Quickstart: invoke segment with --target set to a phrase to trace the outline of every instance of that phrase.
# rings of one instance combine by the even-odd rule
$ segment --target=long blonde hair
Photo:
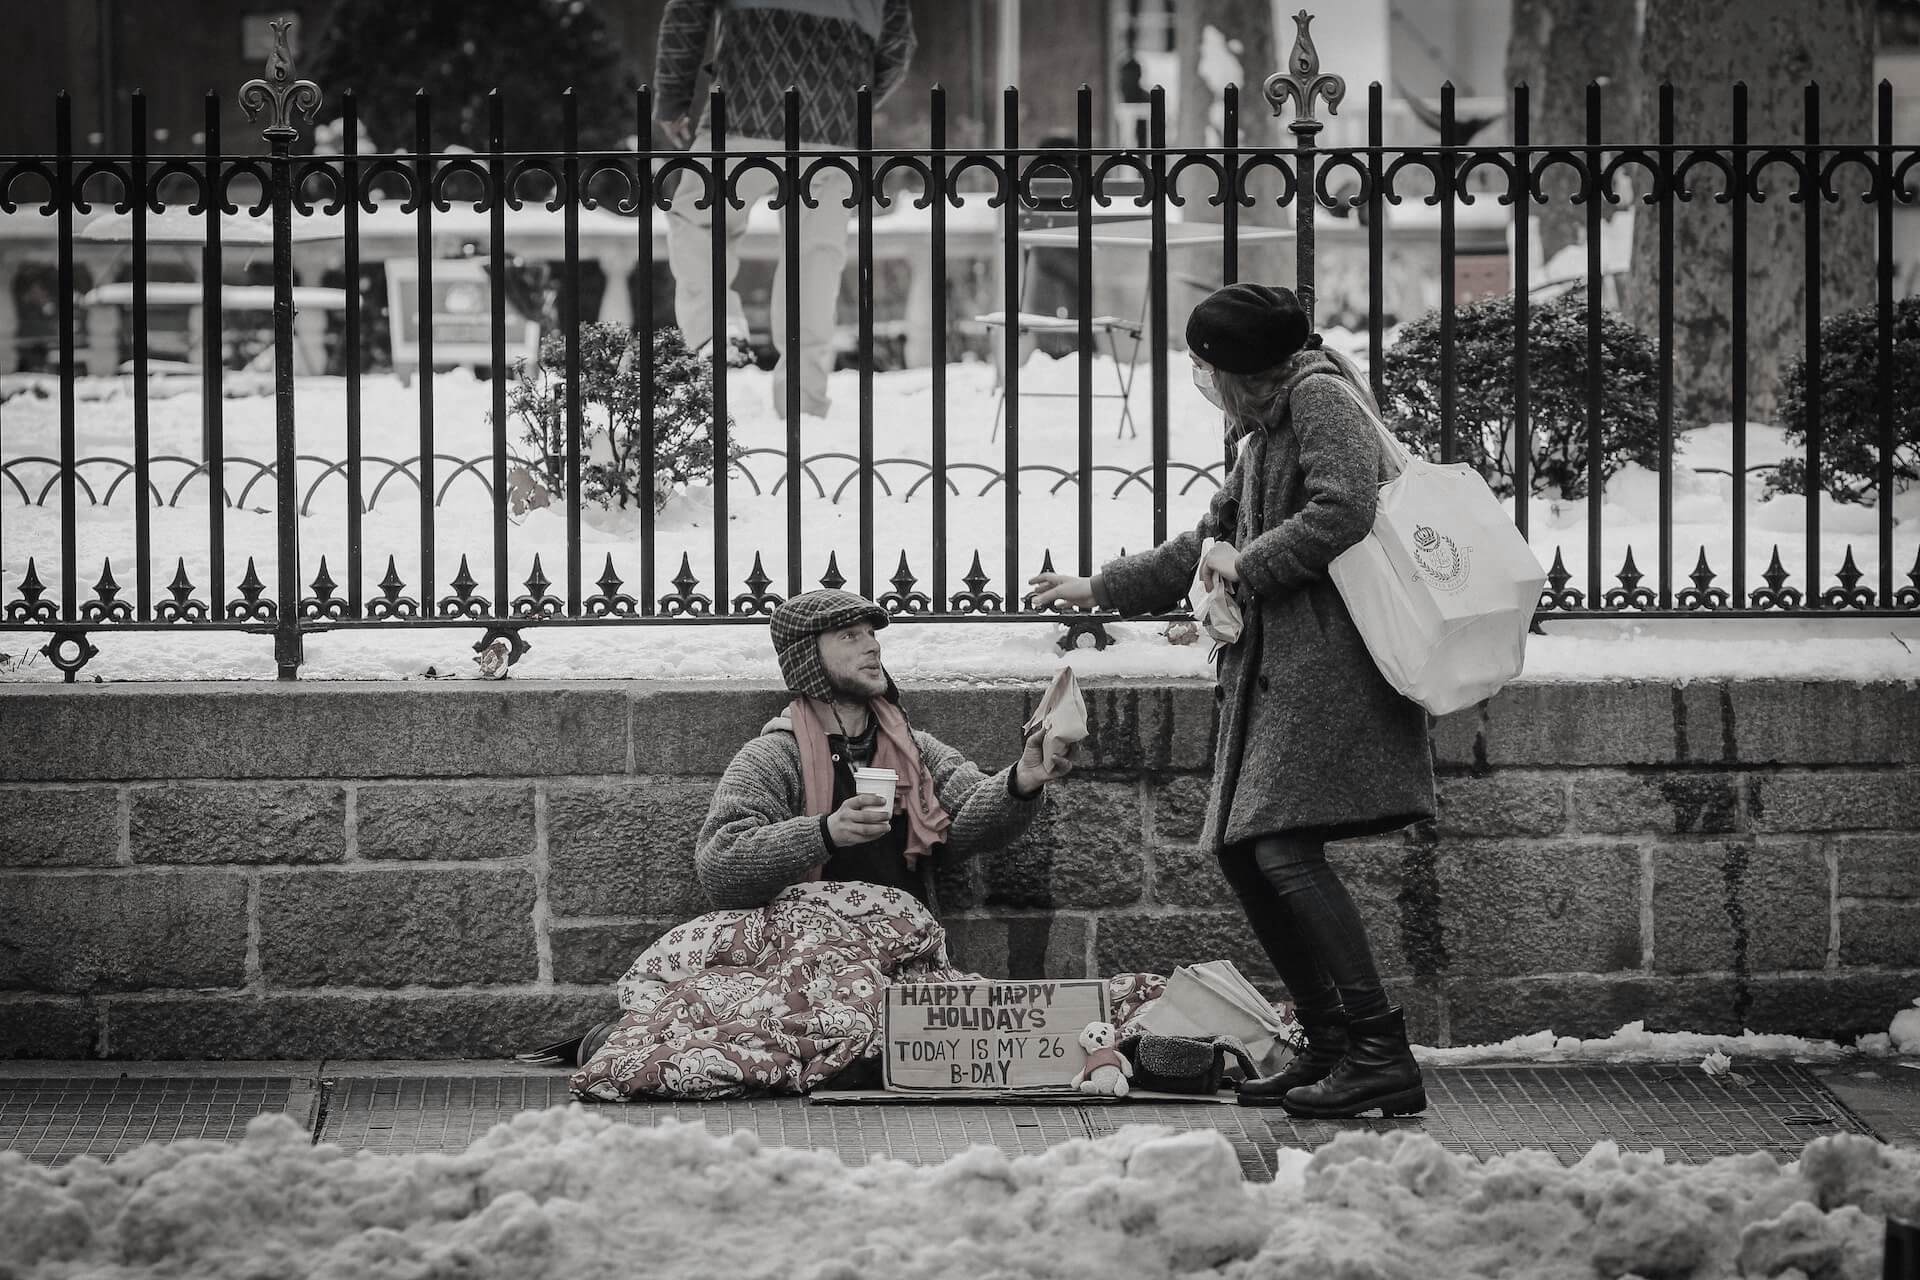
[[[1311,351],[1325,355],[1333,362],[1338,372],[1359,395],[1365,407],[1378,419],[1379,407],[1366,377],[1350,357],[1331,347],[1316,345],[1302,350],[1273,368],[1250,374],[1238,374],[1215,368],[1212,376],[1227,419],[1229,442],[1235,442],[1250,430],[1270,425],[1279,419],[1299,359]]]

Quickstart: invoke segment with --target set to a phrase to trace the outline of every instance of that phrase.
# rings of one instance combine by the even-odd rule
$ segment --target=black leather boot
[[[1343,1013],[1337,1013],[1320,1022],[1302,1023],[1308,1046],[1293,1058],[1279,1074],[1242,1081],[1237,1087],[1238,1103],[1250,1106],[1278,1106],[1290,1090],[1315,1083],[1325,1078],[1343,1058],[1349,1047],[1348,1023]]]
[[[1377,1017],[1350,1021],[1348,1051],[1340,1063],[1320,1082],[1295,1089],[1281,1097],[1286,1113],[1297,1117],[1327,1119],[1351,1118],[1377,1108],[1387,1117],[1420,1113],[1427,1105],[1421,1073],[1409,1047],[1403,1010],[1395,1008]]]

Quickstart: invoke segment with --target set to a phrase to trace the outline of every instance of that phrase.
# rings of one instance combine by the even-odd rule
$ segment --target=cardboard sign
[[[887,991],[883,1028],[885,1039],[884,1078],[887,1089],[911,1092],[1070,1092],[1086,1057],[1077,1039],[1088,1022],[1109,1020],[1106,983],[1100,980],[1004,981],[983,980],[957,983],[896,982]]]

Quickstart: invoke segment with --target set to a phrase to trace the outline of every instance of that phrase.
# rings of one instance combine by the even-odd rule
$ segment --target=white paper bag
[[[1355,389],[1342,380],[1342,385],[1380,435],[1393,476],[1381,485],[1374,523],[1367,536],[1332,562],[1328,570],[1378,668],[1394,688],[1438,717],[1489,697],[1522,670],[1527,635],[1546,575],[1505,508],[1478,473],[1466,465],[1439,466],[1412,456],[1366,405]]]
[[[1231,585],[1218,576],[1211,591],[1203,585],[1197,562],[1188,598],[1195,621],[1210,638],[1221,644],[1232,644],[1238,640],[1243,629],[1243,616],[1231,589]],[[1206,538],[1202,543],[1200,563],[1204,562],[1207,551],[1215,544],[1216,539]]]
[[[1088,727],[1086,707],[1072,668],[1068,666],[1061,668],[1043,696],[1039,705],[1022,729],[1023,741],[1044,725],[1045,733],[1042,749],[1046,766],[1050,769],[1065,755],[1070,747],[1087,737]]]

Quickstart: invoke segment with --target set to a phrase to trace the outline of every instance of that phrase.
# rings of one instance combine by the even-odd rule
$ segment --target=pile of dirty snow
[[[1920,1022],[1915,1025],[1910,1045],[1898,1037],[1908,1023],[1920,1018],[1920,999],[1914,1001],[1916,1009],[1895,1013],[1892,1032],[1861,1036],[1852,1047],[1828,1040],[1744,1030],[1739,1036],[1685,1031],[1649,1033],[1643,1020],[1626,1023],[1607,1036],[1587,1038],[1557,1035],[1551,1029],[1517,1036],[1495,1043],[1447,1047],[1415,1046],[1419,1061],[1425,1065],[1454,1067],[1486,1062],[1564,1063],[1573,1062],[1639,1063],[1685,1061],[1716,1052],[1740,1058],[1785,1058],[1804,1063],[1843,1061],[1859,1053],[1878,1058],[1900,1052],[1920,1053]]]
[[[0,1152],[0,1275],[16,1280],[145,1276],[389,1278],[626,1275],[779,1277],[783,1280],[871,1277],[1363,1277],[1429,1280],[1497,1274],[1552,1277],[1869,1277],[1877,1275],[1884,1216],[1920,1212],[1920,1156],[1849,1134],[1816,1139],[1792,1165],[1759,1154],[1686,1167],[1600,1145],[1570,1169],[1540,1151],[1475,1162],[1417,1134],[1350,1132],[1316,1153],[1282,1150],[1275,1183],[1246,1183],[1223,1135],[1141,1127],[1019,1158],[982,1146],[927,1169],[884,1160],[851,1169],[824,1152],[764,1148],[748,1133],[717,1139],[699,1125],[630,1126],[575,1107],[523,1114],[457,1155],[376,1156],[313,1146],[290,1119],[261,1116],[236,1146],[200,1141],[148,1146],[106,1165],[88,1158],[52,1171]]]

